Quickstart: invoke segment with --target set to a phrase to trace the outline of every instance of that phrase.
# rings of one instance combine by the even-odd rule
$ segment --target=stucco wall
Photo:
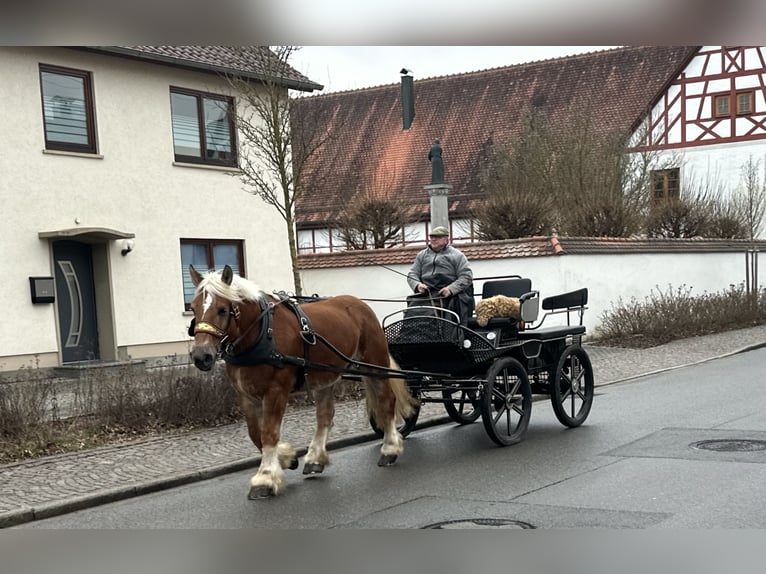
[[[0,370],[5,356],[56,353],[59,347],[54,305],[33,305],[30,301],[28,276],[51,276],[53,272],[49,241],[38,238],[38,232],[82,226],[106,227],[135,233],[135,250],[123,258],[119,241],[109,242],[108,252],[116,346],[129,349],[152,344],[186,343],[189,317],[184,315],[180,255],[180,238],[243,239],[247,275],[266,288],[283,288],[293,283],[284,221],[258,198],[243,191],[239,179],[222,170],[174,165],[169,88],[174,86],[216,93],[224,92],[224,84],[217,76],[61,48],[0,48],[0,96],[5,103],[3,118],[4,151],[0,156],[0,195],[3,199],[0,256],[5,275],[0,295],[0,308],[12,311],[13,329],[0,329]],[[99,157],[43,153],[44,145],[39,69],[41,63],[92,72]]]
[[[531,278],[533,289],[538,290],[542,298],[585,287],[589,288],[589,302],[584,321],[589,333],[593,333],[600,322],[602,313],[619,304],[621,299],[627,303],[633,296],[641,301],[659,288],[665,293],[668,288],[692,287],[692,295],[725,290],[732,284],[745,283],[745,253],[623,253],[611,255],[593,254],[517,258],[480,261],[470,261],[475,277],[515,274]],[[301,272],[305,292],[326,295],[348,293],[367,299],[380,318],[401,308],[409,291],[405,278],[397,273],[407,274],[410,265],[388,265],[388,269],[378,266],[307,270]],[[759,285],[766,285],[766,258],[761,254],[759,264]],[[558,315],[546,319],[545,325],[565,323],[565,316]],[[401,303],[381,302],[374,299],[398,299]]]

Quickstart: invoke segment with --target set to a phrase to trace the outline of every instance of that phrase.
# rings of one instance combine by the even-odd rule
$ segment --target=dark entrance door
[[[98,330],[97,324],[92,252],[91,245],[75,241],[62,240],[53,243],[53,250],[55,271],[56,296],[58,303],[58,311],[63,362],[94,360],[99,358]]]

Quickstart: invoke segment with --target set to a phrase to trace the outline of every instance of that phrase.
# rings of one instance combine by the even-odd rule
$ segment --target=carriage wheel
[[[397,429],[404,438],[415,428],[421,407],[419,404],[414,407],[413,413],[402,422],[397,428]],[[378,427],[376,422],[372,416],[370,416],[369,421],[373,431],[381,439],[384,435],[383,431]]]
[[[456,388],[442,391],[445,409],[450,418],[455,422],[462,425],[473,423],[480,417],[481,411],[478,405],[473,399],[474,391]]]
[[[482,418],[485,429],[492,440],[500,446],[507,446],[515,444],[521,441],[528,427],[532,405],[532,394],[526,370],[518,360],[511,358],[502,358],[492,364],[487,373],[487,378],[480,402]]]
[[[589,357],[584,349],[578,345],[572,345],[566,349],[559,360],[551,389],[550,396],[555,415],[562,424],[568,427],[577,427],[585,421],[590,411],[594,395],[594,380],[592,368]]]

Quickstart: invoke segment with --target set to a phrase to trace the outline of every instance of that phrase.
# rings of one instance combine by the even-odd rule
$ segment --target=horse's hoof
[[[308,462],[304,464],[303,475],[309,475],[318,474],[323,473],[324,465],[317,463],[308,463]]]
[[[297,469],[299,465],[299,461],[297,457],[296,457],[292,459],[291,458],[288,468],[289,470],[293,470]]]
[[[273,487],[263,486],[253,486],[250,490],[248,496],[248,500],[256,500],[269,498],[275,496],[275,491]]]
[[[398,457],[394,453],[389,455],[381,455],[377,463],[380,467],[393,465],[396,461]]]

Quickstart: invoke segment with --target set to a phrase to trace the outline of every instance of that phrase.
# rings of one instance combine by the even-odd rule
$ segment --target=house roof
[[[99,46],[86,49],[163,64],[217,73],[234,74],[247,78],[261,80],[269,78],[269,71],[276,69],[277,56],[266,46]],[[322,85],[314,82],[288,65],[284,70],[283,81],[287,88],[309,92],[323,89]]]
[[[456,245],[470,261],[531,257],[594,254],[604,254],[623,255],[627,253],[664,253],[739,252],[744,253],[750,249],[766,250],[766,240],[744,240],[696,238],[688,239],[640,238],[590,238],[542,236],[483,242]],[[298,256],[298,267],[303,270],[405,264],[412,264],[417,253],[422,247],[410,246],[399,248],[343,251],[327,253],[303,254]]]
[[[524,110],[533,107],[546,113],[552,125],[563,125],[574,111],[596,104],[595,128],[606,132],[631,130],[697,50],[695,46],[653,46],[620,48],[560,58],[414,81],[415,115],[411,129],[403,130],[401,84],[298,98],[296,103],[302,113],[310,113],[311,106],[336,106],[327,127],[331,139],[306,165],[307,172],[318,175],[306,180],[319,183],[310,188],[308,183],[296,207],[296,221],[301,228],[325,226],[348,200],[367,186],[388,190],[418,218],[428,219],[429,199],[423,188],[430,183],[430,167],[427,156],[434,139],[439,138],[443,148],[445,183],[452,186],[449,196],[451,214],[464,212],[479,193],[479,167],[483,152],[492,141],[511,141],[521,133]]]

